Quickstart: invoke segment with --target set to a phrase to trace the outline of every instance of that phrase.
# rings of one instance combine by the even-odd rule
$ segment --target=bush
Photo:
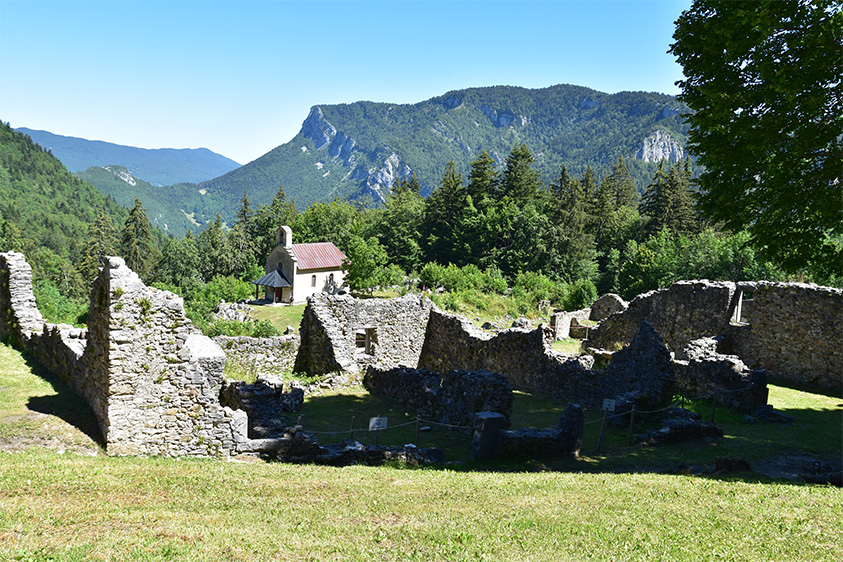
[[[485,292],[490,293],[505,294],[508,288],[508,284],[501,270],[494,266],[487,268],[483,275],[481,289]]]
[[[239,336],[256,337],[270,337],[282,335],[280,331],[271,324],[268,320],[264,320],[255,322],[240,322],[225,320],[218,320],[207,324],[203,328],[203,332],[207,337],[226,336],[235,337]]]
[[[46,321],[58,324],[71,324],[77,327],[84,327],[87,317],[89,305],[85,302],[72,300],[61,294],[57,288],[50,281],[43,280],[36,282],[33,288],[37,307]]]
[[[597,300],[597,290],[593,282],[588,279],[581,279],[573,283],[564,298],[563,305],[564,309],[570,311],[582,309],[590,306]]]
[[[445,275],[445,268],[442,266],[434,262],[430,262],[423,266],[419,274],[419,278],[423,288],[434,290],[438,287],[443,285],[442,281]]]

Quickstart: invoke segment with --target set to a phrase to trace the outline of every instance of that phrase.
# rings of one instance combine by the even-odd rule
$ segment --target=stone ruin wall
[[[552,350],[553,331],[543,325],[533,330],[509,329],[494,335],[479,330],[463,317],[434,309],[431,314],[418,367],[432,371],[444,372],[462,369],[473,371],[489,371],[504,374],[514,387],[550,395],[562,401],[573,401],[589,407],[599,406],[604,398],[615,398],[626,395],[640,406],[657,406],[672,391],[674,380],[669,357],[659,338],[647,324],[640,345],[630,346],[622,353],[614,354],[607,368],[594,371],[592,356],[569,357]],[[659,345],[650,344],[654,338]]]
[[[632,300],[626,310],[609,316],[591,334],[585,345],[592,348],[611,349],[629,342],[639,319],[647,319],[662,337],[672,352],[679,353],[691,341],[704,337],[727,336],[723,350],[739,357],[747,366],[765,368],[768,376],[797,383],[808,383],[839,391],[843,388],[843,290],[810,284],[761,282],[716,282],[701,280],[676,282],[669,287],[642,294]],[[730,322],[742,295],[745,323]],[[753,297],[751,301],[744,300],[750,291]]]
[[[308,304],[301,323],[301,346],[295,362],[294,371],[318,375],[339,372],[357,373],[370,364],[400,365],[416,367],[421,352],[425,331],[433,304],[429,299],[408,295],[394,299],[359,299],[346,295],[335,296],[324,294],[318,294],[308,298]],[[364,332],[367,327],[373,328],[375,342],[372,355],[365,353],[356,345],[357,332]]]
[[[262,338],[242,336],[233,337],[227,336],[219,336],[212,338],[225,352],[227,364],[244,372],[252,373],[284,374],[293,371],[295,361],[300,345],[300,337],[296,335],[263,337]]]
[[[733,283],[701,281],[680,281],[668,287],[641,294],[631,301],[625,311],[611,315],[604,319],[598,328],[591,330],[586,345],[593,348],[616,350],[629,342],[637,329],[639,319],[646,319],[661,337],[670,351],[679,352],[688,342],[701,337],[723,335],[728,327],[730,315],[730,305],[736,289]]]
[[[843,392],[843,290],[809,284],[758,282],[736,284],[746,297],[747,292],[752,292],[752,312],[746,325],[730,325],[727,334],[731,342],[731,352],[742,358],[747,365],[764,367],[769,376],[800,383],[808,383]]]
[[[182,299],[172,293],[148,287],[118,258],[111,258],[93,283],[87,330],[46,323],[37,308],[32,290],[31,268],[21,253],[0,253],[0,337],[10,341],[63,379],[89,403],[99,423],[107,453],[112,455],[225,456],[239,452],[271,448],[277,444],[247,439],[247,418],[244,412],[222,407],[219,402],[225,357],[220,347],[192,326],[184,314]]]

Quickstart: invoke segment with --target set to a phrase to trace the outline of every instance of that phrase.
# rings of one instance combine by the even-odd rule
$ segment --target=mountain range
[[[415,104],[363,102],[313,106],[296,136],[250,163],[197,183],[176,183],[163,187],[140,175],[137,169],[116,158],[76,174],[126,206],[136,197],[141,199],[155,224],[175,234],[202,227],[218,213],[231,223],[245,191],[253,205],[269,203],[280,185],[302,210],[312,202],[344,197],[374,204],[384,200],[394,179],[415,175],[425,196],[436,187],[449,160],[467,176],[470,163],[485,149],[501,166],[514,145],[526,143],[546,185],[558,177],[564,164],[571,174],[579,178],[590,164],[600,177],[606,175],[621,156],[641,191],[651,181],[660,160],[675,161],[684,157],[688,126],[681,116],[689,109],[672,95],[642,92],[605,93],[579,86],[559,85],[541,89],[500,86],[453,91]]]
[[[237,162],[204,148],[192,149],[176,149],[170,148],[148,149],[125,146],[106,142],[59,135],[44,131],[21,127],[14,130],[28,135],[38,144],[52,153],[72,172],[79,172],[92,167],[119,165],[127,169],[132,176],[157,187],[181,183],[194,183],[218,177],[240,166]]]

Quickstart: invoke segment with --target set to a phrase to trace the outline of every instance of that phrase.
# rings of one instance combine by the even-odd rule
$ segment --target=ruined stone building
[[[355,373],[371,368],[402,367],[444,373],[458,370],[499,373],[516,389],[539,391],[589,408],[612,396],[625,405],[648,408],[670,399],[676,391],[691,396],[723,391],[728,397],[725,402],[746,412],[766,402],[766,377],[822,386],[838,392],[843,388],[843,290],[796,283],[684,281],[643,295],[614,309],[590,334],[587,346],[614,350],[607,361],[595,365],[596,353],[573,357],[556,353],[552,347],[555,332],[548,327],[517,328],[491,333],[476,328],[464,318],[438,310],[430,300],[412,294],[392,300],[362,299],[319,292],[310,295],[298,336],[273,339],[226,338],[222,346],[199,332],[185,316],[181,297],[147,286],[118,258],[110,258],[92,285],[87,330],[45,322],[35,304],[31,268],[21,253],[0,253],[0,338],[17,346],[64,380],[88,402],[97,418],[108,454],[225,456],[249,451],[276,450],[284,439],[249,439],[247,412],[221,404],[225,360],[312,374]],[[289,236],[278,243],[289,251]]]

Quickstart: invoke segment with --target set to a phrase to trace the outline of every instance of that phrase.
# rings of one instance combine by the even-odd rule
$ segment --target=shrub
[[[434,262],[430,262],[423,266],[419,274],[420,281],[423,287],[429,289],[435,289],[443,284],[442,281],[444,277],[445,268],[442,266]]]
[[[591,280],[587,279],[581,279],[574,282],[565,296],[563,304],[565,309],[570,311],[577,310],[591,306],[597,298],[597,289]]]

